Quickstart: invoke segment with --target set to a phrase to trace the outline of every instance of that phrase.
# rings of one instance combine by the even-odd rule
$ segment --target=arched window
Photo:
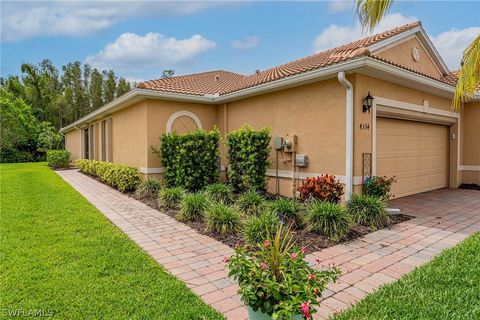
[[[189,111],[178,111],[171,115],[167,122],[166,131],[168,134],[173,132],[178,133],[186,133],[194,131],[198,129],[202,129],[202,125],[200,119],[193,113]]]

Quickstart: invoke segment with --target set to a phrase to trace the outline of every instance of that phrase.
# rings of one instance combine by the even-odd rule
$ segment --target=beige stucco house
[[[281,194],[291,194],[292,178],[301,179],[326,173],[335,174],[345,186],[347,193],[361,190],[362,178],[366,175],[395,175],[397,179],[393,192],[400,197],[445,187],[457,188],[461,183],[480,183],[480,96],[457,112],[452,111],[452,101],[456,80],[455,73],[450,72],[418,21],[417,22],[247,76],[224,71],[215,71],[149,81],[139,84],[130,92],[62,129],[66,139],[66,149],[72,153],[72,160],[87,158],[126,164],[137,167],[146,176],[162,174],[160,159],[151,152],[151,146],[158,147],[162,133],[172,131],[183,132],[197,128],[208,129],[218,127],[223,135],[247,123],[256,128],[271,127],[273,136],[297,137],[296,153],[308,155],[309,163],[307,167],[294,167],[286,155],[281,154],[277,172],[275,164],[276,152],[272,151],[272,166],[268,173],[271,178],[270,191],[275,189],[274,177],[278,173]],[[365,97],[369,94],[373,97],[372,108],[365,110]],[[227,164],[222,153],[222,168]]]

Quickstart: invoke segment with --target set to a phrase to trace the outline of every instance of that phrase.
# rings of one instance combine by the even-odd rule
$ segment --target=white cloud
[[[318,35],[314,41],[314,51],[318,52],[332,48],[361,38],[406,24],[418,20],[414,17],[406,17],[399,13],[393,13],[385,16],[378,26],[371,32],[362,32],[362,28],[359,22],[352,26],[341,26],[333,24],[322,30],[322,32]]]
[[[145,1],[139,2],[127,1],[38,1],[36,2],[2,2],[2,7],[0,29],[2,41],[16,41],[39,36],[79,36],[91,34],[109,27],[114,24],[127,18],[136,16],[145,17],[152,16],[156,17],[178,15],[186,15],[215,6],[229,4],[222,2],[175,2]]]
[[[452,29],[448,31],[442,33],[437,36],[429,36],[437,49],[447,65],[452,70],[458,69],[463,55],[463,52],[468,46],[480,33],[480,27],[472,27],[464,29]]]
[[[260,42],[260,38],[257,36],[249,36],[242,40],[234,40],[231,45],[232,45],[233,48],[240,49],[248,49],[253,48],[258,46]]]
[[[167,69],[179,64],[192,63],[197,55],[201,53],[215,48],[215,43],[207,39],[200,35],[195,35],[186,39],[177,39],[173,37],[167,37],[158,33],[148,33],[143,36],[132,33],[123,33],[112,43],[107,44],[104,49],[93,55],[87,57],[85,61],[95,67],[101,69],[113,69],[116,71],[136,73],[141,70],[156,68],[160,69],[163,68]]]
[[[354,7],[354,3],[356,3],[352,0],[332,0],[328,2],[328,9],[330,13],[335,13],[344,11],[355,8]]]

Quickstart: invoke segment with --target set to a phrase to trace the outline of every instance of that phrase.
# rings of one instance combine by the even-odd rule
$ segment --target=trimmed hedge
[[[218,128],[210,131],[198,130],[194,132],[185,134],[169,133],[162,134],[160,148],[153,151],[160,156],[164,170],[164,179],[168,187],[181,187],[190,191],[198,191],[209,185],[218,181],[219,177],[219,167],[220,155],[219,151],[220,133]]]
[[[141,181],[140,175],[138,169],[130,166],[108,162],[105,162],[94,160],[81,159],[76,161],[76,165],[83,173],[94,176],[100,179],[100,180],[121,191],[135,190]]]
[[[48,166],[54,169],[61,168],[68,168],[69,166],[70,159],[71,153],[65,150],[47,150],[46,154],[46,158]]]
[[[269,128],[264,128],[259,130],[255,130],[251,127],[246,125],[239,129],[231,132],[227,136],[226,147],[227,145],[227,153],[229,164],[227,173],[229,182],[237,193],[250,190],[265,192],[267,188],[267,179],[266,172],[269,166],[268,156],[269,158],[271,137]]]

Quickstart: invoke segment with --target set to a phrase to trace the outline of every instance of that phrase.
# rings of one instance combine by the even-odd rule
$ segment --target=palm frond
[[[459,111],[463,103],[473,98],[474,94],[480,83],[480,34],[467,48],[464,52],[461,64],[461,67],[458,74],[458,79],[453,102],[454,111]]]
[[[357,0],[356,12],[358,16],[364,30],[367,29],[371,31],[376,27],[385,15],[393,3],[393,0]]]

